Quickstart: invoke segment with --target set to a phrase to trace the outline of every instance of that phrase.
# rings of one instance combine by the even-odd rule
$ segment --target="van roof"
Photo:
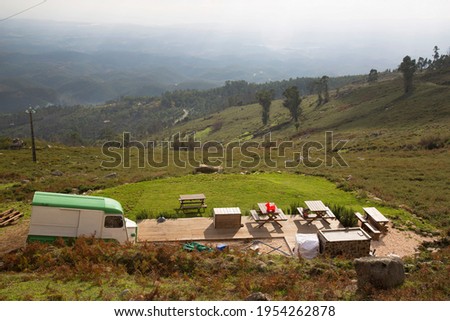
[[[123,214],[123,210],[121,204],[117,201],[113,199],[104,197],[99,197],[79,195],[55,193],[43,192],[35,192],[32,203],[32,205],[39,206],[55,207],[68,208],[74,208],[94,210],[100,210],[106,213],[111,214]]]

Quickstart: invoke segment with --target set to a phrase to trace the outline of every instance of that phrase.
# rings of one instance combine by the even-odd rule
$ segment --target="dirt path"
[[[409,231],[402,231],[393,228],[390,226],[387,234],[381,236],[379,241],[371,241],[371,248],[376,250],[375,255],[378,256],[397,255],[401,257],[414,255],[418,247],[422,242],[427,241],[433,241],[433,238],[421,236],[413,232]]]

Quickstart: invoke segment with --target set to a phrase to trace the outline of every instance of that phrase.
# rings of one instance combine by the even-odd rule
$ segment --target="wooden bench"
[[[363,229],[367,232],[368,232],[370,236],[371,236],[373,240],[378,241],[381,234],[381,232],[370,224],[370,223],[367,222],[363,224]]]
[[[305,217],[304,209],[302,207],[298,207],[297,210],[300,215],[303,219],[307,221],[307,224],[311,224],[314,219],[315,219],[315,214],[311,214],[314,215],[313,217],[309,216],[309,215]]]
[[[276,220],[277,221],[287,221],[288,219],[285,215],[283,211],[280,209],[278,209],[278,216]]]
[[[203,210],[208,207],[205,203],[206,198],[204,194],[187,194],[185,195],[180,195],[179,201],[180,203],[180,207],[176,210],[179,211],[187,212],[190,210],[197,210],[198,214],[202,210]]]
[[[258,227],[262,227],[265,223],[269,222],[273,222],[277,224],[281,227],[281,224],[277,223],[280,221],[287,221],[288,217],[285,215],[281,209],[278,209],[277,216],[276,218],[272,219],[268,216],[264,215],[263,217],[260,216],[256,210],[250,210],[250,213],[252,217],[255,222],[259,223]]]
[[[207,208],[207,205],[203,204],[198,204],[200,205],[184,205],[180,206],[180,209],[184,210],[185,209],[196,209]]]
[[[328,208],[330,207],[327,207],[327,213],[326,211],[327,215],[327,218],[334,219],[336,219],[336,217],[334,213]]]
[[[255,220],[257,222],[259,222],[263,220],[263,219],[260,218],[256,210],[250,210],[250,213],[254,221]]]
[[[362,224],[367,223],[367,221],[363,216],[361,213],[357,212],[355,214],[358,219]]]

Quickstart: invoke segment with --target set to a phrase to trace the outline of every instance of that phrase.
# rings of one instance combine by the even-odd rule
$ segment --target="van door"
[[[123,216],[121,215],[105,214],[104,216],[102,234],[101,238],[108,239],[115,239],[120,243],[124,243],[128,240],[126,228]]]
[[[87,210],[81,210],[80,212],[78,226],[77,236],[84,236],[88,237],[92,236],[96,238],[101,238],[102,223],[103,211]]]

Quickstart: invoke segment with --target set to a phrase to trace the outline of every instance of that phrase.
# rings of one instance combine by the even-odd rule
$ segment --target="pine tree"
[[[283,92],[283,96],[285,97],[283,101],[283,106],[287,108],[288,108],[289,111],[291,115],[292,119],[295,123],[298,123],[299,117],[302,111],[299,107],[301,103],[302,100],[298,89],[296,86],[292,86],[287,89]]]
[[[403,76],[404,84],[404,90],[405,94],[411,93],[413,90],[413,76],[416,70],[416,64],[415,59],[411,59],[411,57],[407,56],[405,56],[402,62],[399,67],[399,71],[402,72]]]
[[[262,121],[263,125],[267,125],[267,124],[269,120],[270,108],[274,93],[270,90],[262,90],[256,94],[256,98],[258,102],[262,107]]]

